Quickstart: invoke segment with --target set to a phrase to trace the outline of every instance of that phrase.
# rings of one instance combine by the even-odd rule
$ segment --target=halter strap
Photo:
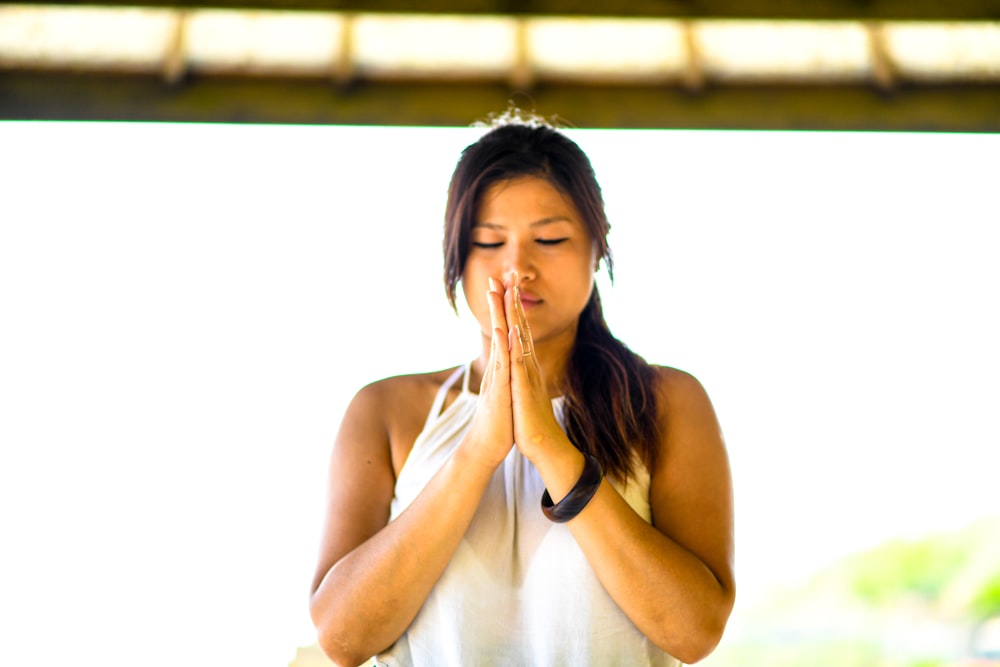
[[[462,388],[463,393],[469,393],[469,385],[471,373],[471,363],[473,362],[469,362],[462,368],[465,372]]]
[[[424,426],[425,431],[433,421],[440,415],[444,401],[450,388],[454,385],[461,373],[466,370],[467,366],[460,366],[449,376],[439,389],[436,395]]]

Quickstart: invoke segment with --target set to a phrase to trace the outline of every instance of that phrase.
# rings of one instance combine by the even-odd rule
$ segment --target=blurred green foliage
[[[802,583],[775,592],[756,606],[741,611],[717,651],[704,662],[706,667],[742,667],[749,664],[776,667],[949,667],[998,663],[968,662],[971,634],[980,621],[1000,615],[1000,515],[980,520],[960,530],[930,534],[912,539],[893,539],[840,560]]]
[[[971,601],[971,611],[978,616],[983,618],[993,616],[1000,614],[1000,564],[997,564],[997,570],[993,574],[981,582],[977,592]]]
[[[723,644],[718,651],[698,666],[708,667],[741,667],[763,665],[770,667],[954,667],[954,662],[945,658],[929,657],[895,656],[887,655],[881,647],[863,642],[844,640],[840,641],[793,642],[743,643],[732,645]]]
[[[862,600],[871,604],[882,605],[907,596],[916,596],[930,602],[938,599],[948,585],[962,569],[968,556],[965,546],[954,541],[937,538],[927,538],[916,542],[893,541],[885,544],[870,552],[853,557],[844,565],[850,572],[848,578],[852,584],[853,592]]]
[[[870,550],[847,558],[834,568],[840,570],[837,578],[846,581],[859,600],[879,608],[899,602],[917,599],[929,604],[946,607],[951,611],[979,618],[1000,613],[1000,517],[991,517],[974,523],[961,531],[929,535],[916,540],[892,540]]]

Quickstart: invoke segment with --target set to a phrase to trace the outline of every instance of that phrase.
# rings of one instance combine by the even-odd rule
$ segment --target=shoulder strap
[[[471,373],[471,362],[469,362],[462,368],[465,372],[462,389],[463,393],[469,393],[469,385]]]
[[[430,409],[424,428],[426,430],[433,421],[440,415],[444,401],[450,388],[454,385],[461,373],[466,370],[466,366],[459,366],[442,384],[437,393]]]

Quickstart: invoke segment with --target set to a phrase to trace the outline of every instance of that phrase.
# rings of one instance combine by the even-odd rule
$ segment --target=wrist
[[[495,453],[492,457],[488,453],[488,447],[486,443],[479,442],[471,434],[466,436],[453,452],[451,459],[460,471],[474,479],[484,482],[489,480],[507,455],[501,456]]]
[[[539,473],[553,502],[558,503],[576,484],[584,470],[586,460],[584,454],[573,445],[567,438],[563,438],[564,442],[557,447],[549,448],[544,454],[537,457],[533,462]]]
[[[579,479],[569,493],[558,502],[553,501],[548,490],[544,491],[541,501],[541,509],[546,518],[556,523],[565,523],[572,520],[586,507],[597,492],[604,477],[604,471],[599,461],[592,454],[586,454],[584,469]]]

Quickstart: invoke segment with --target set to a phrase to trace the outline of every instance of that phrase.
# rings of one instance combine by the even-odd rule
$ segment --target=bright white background
[[[321,514],[329,448],[346,402],[361,385],[388,374],[436,369],[464,362],[477,351],[477,330],[448,310],[441,283],[441,221],[447,182],[460,150],[480,133],[473,130],[4,123],[0,125],[0,596],[3,664],[100,659],[103,665],[284,665],[312,636],[306,606]],[[958,526],[1000,510],[995,491],[1000,441],[1000,271],[995,168],[1000,136],[571,131],[591,157],[605,191],[617,264],[615,288],[599,279],[612,329],[650,361],[681,367],[699,376],[713,398],[729,443],[736,487],[740,597],[735,620],[768,592],[881,539]]]

